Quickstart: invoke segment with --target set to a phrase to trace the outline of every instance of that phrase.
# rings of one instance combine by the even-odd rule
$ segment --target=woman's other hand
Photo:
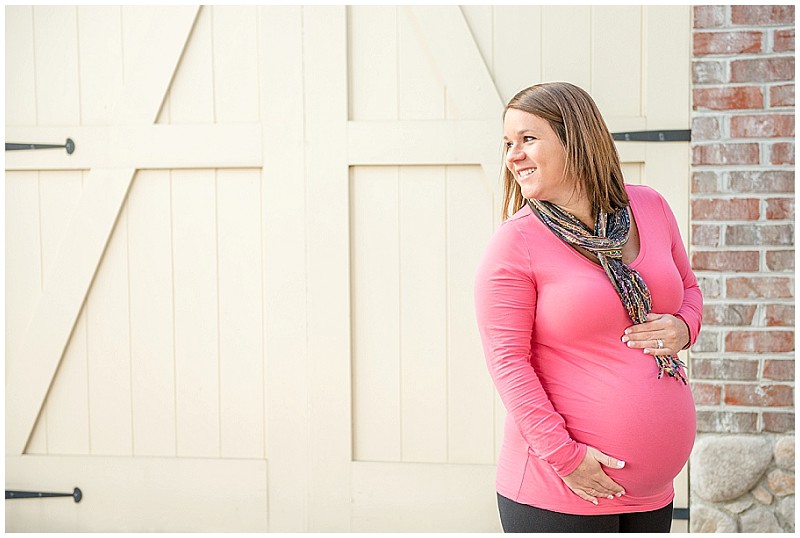
[[[651,312],[647,316],[645,323],[634,325],[626,329],[621,341],[629,346],[627,347],[642,349],[645,354],[658,355],[669,355],[676,354],[688,344],[690,339],[689,330],[685,322],[675,316],[668,314],[656,314]],[[663,346],[659,347],[659,340]]]
[[[598,504],[598,497],[611,499],[619,497],[625,493],[623,488],[606,475],[602,468],[602,465],[613,468],[619,469],[624,467],[625,463],[602,453],[594,447],[588,446],[582,462],[574,471],[562,479],[571,490],[583,499],[596,505]]]

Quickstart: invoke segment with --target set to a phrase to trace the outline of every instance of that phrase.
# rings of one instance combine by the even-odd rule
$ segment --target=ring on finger
[[[664,346],[663,340],[661,339],[656,339],[656,341],[658,349],[662,349]]]

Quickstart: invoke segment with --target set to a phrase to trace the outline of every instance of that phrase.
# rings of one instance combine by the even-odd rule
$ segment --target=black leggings
[[[673,508],[672,503],[663,508],[654,511],[605,515],[576,515],[559,513],[518,503],[498,494],[498,503],[500,518],[504,532],[530,532],[534,533],[547,532],[625,532],[670,533]]]

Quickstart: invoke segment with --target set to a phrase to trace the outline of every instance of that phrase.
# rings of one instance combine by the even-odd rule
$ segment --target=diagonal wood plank
[[[504,105],[494,80],[482,57],[477,43],[459,6],[402,6],[403,13],[410,19],[445,86],[448,99],[448,119],[469,120],[496,120],[497,130],[487,129],[479,139],[481,147],[497,150],[496,157],[482,157],[480,162],[487,184],[494,191],[496,196],[500,196],[500,183],[496,181],[501,161],[499,149],[501,136],[500,119]]]
[[[405,6],[404,10],[416,29],[445,85],[449,102],[454,108],[454,119],[477,119],[498,118],[503,109],[503,103],[492,77],[484,62],[477,44],[472,35],[466,20],[458,6]]]
[[[6,454],[23,454],[62,357],[135,173],[135,167],[92,169],[74,217],[69,225],[55,261],[53,275],[46,282],[35,312],[18,349],[6,362]],[[200,6],[167,7],[151,29],[154,38],[144,41],[158,46],[156,51],[148,47],[141,48],[130,72],[138,74],[127,79],[109,118],[109,124],[150,124],[154,122],[192,31]]]

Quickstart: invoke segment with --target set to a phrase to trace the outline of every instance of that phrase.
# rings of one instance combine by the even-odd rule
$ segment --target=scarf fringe
[[[666,356],[654,356],[659,367],[658,379],[662,378],[664,371],[671,377],[678,379],[685,385],[687,385],[687,381],[683,372],[686,367],[685,363],[676,355],[670,355]]]

